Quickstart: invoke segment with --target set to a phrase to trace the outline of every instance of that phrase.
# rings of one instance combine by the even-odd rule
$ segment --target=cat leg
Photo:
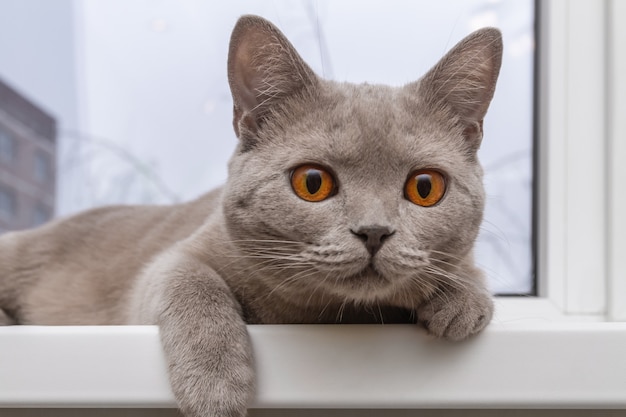
[[[161,255],[146,271],[141,279],[149,278],[160,293],[147,302],[154,310],[156,323],[159,327],[162,344],[167,358],[170,382],[181,411],[188,417],[241,417],[246,415],[247,407],[254,394],[255,382],[251,347],[246,327],[241,315],[240,307],[223,279],[211,268],[192,256],[184,254],[179,249]],[[145,286],[147,295],[154,291]]]
[[[455,341],[463,340],[479,332],[490,322],[493,315],[493,298],[481,282],[466,281],[452,285],[443,285],[434,295],[431,299],[423,303],[417,310],[418,321],[425,325],[426,329],[433,335]]]

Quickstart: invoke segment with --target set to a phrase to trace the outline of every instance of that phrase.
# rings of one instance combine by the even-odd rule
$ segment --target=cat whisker
[[[381,324],[385,324],[382,311],[380,305],[379,301],[377,299],[376,304],[379,314],[381,322]]]
[[[430,254],[439,255],[445,258],[459,262],[465,261],[466,257],[464,256],[456,255],[449,252],[446,252],[433,249],[429,249]],[[436,258],[431,258],[432,261],[434,259],[438,261],[444,259]]]
[[[311,264],[313,263],[301,257],[294,255],[282,255],[260,254],[250,254],[248,255],[229,256],[229,258],[242,259],[254,259],[265,260],[263,259],[272,260],[278,260],[298,262],[307,262]]]
[[[467,291],[469,287],[468,282],[463,278],[459,276],[448,271],[442,270],[438,268],[434,267],[430,267],[425,269],[430,273],[430,277],[434,279],[434,281],[445,286],[461,291]]]
[[[320,312],[318,316],[318,320],[321,320],[325,312],[333,300],[331,299],[329,299],[329,300],[324,306]]]
[[[449,302],[448,294],[442,289],[440,285],[433,284],[425,280],[418,279],[413,281],[414,284],[418,285],[421,290],[423,287],[427,287],[429,289],[429,293],[430,297],[436,297],[444,299],[444,301]],[[414,309],[418,306],[414,305]]]
[[[341,324],[343,320],[343,316],[346,305],[348,302],[348,297],[346,296],[343,301],[338,310],[336,321]]]
[[[243,244],[252,243],[256,244],[260,243],[267,244],[265,243],[276,244],[290,244],[298,246],[302,246],[302,242],[296,241],[287,240],[271,239],[241,239],[237,240],[231,240],[230,242],[237,244]]]
[[[316,274],[318,271],[310,270],[303,270],[288,277],[282,281],[277,285],[266,295],[266,299],[271,297],[272,294],[278,290],[285,287],[286,285],[290,285],[292,283]]]
[[[425,279],[419,275],[413,275],[408,282],[410,287],[414,287],[418,292],[422,293],[426,292],[428,295],[433,294],[441,289],[435,284]],[[412,297],[410,292],[404,292],[405,303],[413,309],[417,308],[416,301],[415,297]],[[426,289],[426,291],[423,290]]]
[[[480,267],[480,269],[484,271],[486,275],[490,280],[494,280],[501,283],[505,283],[504,282],[496,271],[488,266],[479,262],[476,262],[476,265]],[[431,250],[431,253],[440,254],[452,260],[456,260],[460,262],[464,259],[461,257],[455,256],[449,253],[435,250]],[[444,261],[444,260],[436,258],[432,258],[431,261],[433,263],[446,265],[454,268],[457,266],[453,263]]]
[[[307,262],[286,261],[281,259],[273,258],[266,258],[259,262],[254,262],[242,269],[235,268],[235,273],[238,277],[251,272],[260,273],[268,271],[283,271],[305,267],[311,267],[311,264]],[[235,259],[231,262],[226,264],[220,271],[227,268],[229,269],[243,257],[239,256],[240,257],[232,257]]]
[[[308,299],[307,298],[306,306],[308,307],[310,304],[314,295],[325,283],[328,279],[330,276],[331,272],[327,272],[329,273],[326,273],[323,279],[321,279],[311,293]]]

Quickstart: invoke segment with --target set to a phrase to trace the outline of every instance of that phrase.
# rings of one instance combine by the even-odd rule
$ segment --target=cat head
[[[229,176],[224,197],[224,211],[230,235],[243,254],[255,261],[270,285],[280,285],[283,292],[320,292],[360,301],[381,300],[406,291],[431,293],[442,279],[454,280],[454,269],[468,260],[482,220],[484,197],[481,168],[476,154],[482,140],[483,120],[494,92],[503,50],[500,32],[492,28],[478,30],[460,42],[420,79],[402,87],[334,82],[322,79],[312,71],[281,32],[265,19],[246,15],[239,20],[232,34],[228,62],[228,75],[234,103],[233,125],[240,143],[229,165]]]

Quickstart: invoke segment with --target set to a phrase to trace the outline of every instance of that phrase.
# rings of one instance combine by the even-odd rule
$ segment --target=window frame
[[[626,181],[626,120],[624,116],[626,112],[626,50],[623,46],[626,42],[626,29],[623,24],[626,19],[626,3],[615,0],[610,0],[609,5],[607,25],[609,31],[608,48],[611,54],[608,60],[607,75],[608,79],[607,88],[609,111],[607,115],[608,140],[607,155],[608,179],[607,184],[609,198],[607,212],[609,224],[608,232],[607,271],[609,282],[607,288],[609,293],[607,310],[609,318],[614,321],[626,321],[626,256],[626,220],[624,216],[626,212],[626,189],[623,185]]]
[[[622,95],[613,93],[616,87],[624,90],[624,68],[624,52],[617,47],[617,39],[624,39],[624,29],[616,23],[626,21],[626,9],[617,1],[598,2],[591,0],[553,0],[539,3],[539,52],[537,113],[538,117],[538,174],[536,178],[537,211],[538,303],[549,303],[564,318],[574,316],[608,320],[626,320],[626,283],[622,271],[626,270],[625,262],[616,254],[625,252],[626,227],[617,214],[624,211],[624,191],[619,189],[619,178],[624,178],[626,171],[617,161],[626,159],[626,154],[618,138],[624,135],[624,121],[615,116],[626,111]],[[594,198],[583,198],[581,189],[593,189]]]

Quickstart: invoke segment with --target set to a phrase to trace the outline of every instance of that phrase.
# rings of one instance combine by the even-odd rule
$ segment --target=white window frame
[[[624,207],[624,187],[619,183],[626,172],[618,161],[626,161],[626,153],[618,138],[624,136],[624,120],[616,116],[626,114],[624,102],[624,51],[618,47],[617,39],[624,41],[624,30],[617,22],[626,22],[626,11],[620,1],[566,0],[553,0],[540,3],[540,18],[539,125],[539,228],[538,263],[540,299],[550,303],[564,316],[576,315],[593,317],[604,320],[626,320],[625,260],[618,253],[625,254],[626,226],[618,215]],[[585,195],[585,190],[591,190],[593,195]]]
[[[257,360],[259,387],[255,408],[360,408],[447,409],[526,408],[530,416],[536,408],[626,408],[626,322],[626,190],[626,70],[626,3],[622,0],[551,0],[540,3],[539,141],[538,214],[539,297],[498,297],[496,318],[484,334],[460,345],[431,340],[415,326],[249,326]],[[101,327],[43,327],[13,326],[0,330],[0,409],[10,407],[174,407],[156,328],[151,326]]]
[[[607,80],[607,101],[609,108],[607,115],[607,168],[608,178],[607,182],[608,198],[607,216],[609,223],[607,240],[609,247],[607,252],[608,300],[608,317],[612,320],[626,321],[626,166],[626,47],[626,28],[624,24],[626,20],[626,4],[617,0],[610,0],[607,23],[609,27],[608,49],[611,54],[608,58]]]

